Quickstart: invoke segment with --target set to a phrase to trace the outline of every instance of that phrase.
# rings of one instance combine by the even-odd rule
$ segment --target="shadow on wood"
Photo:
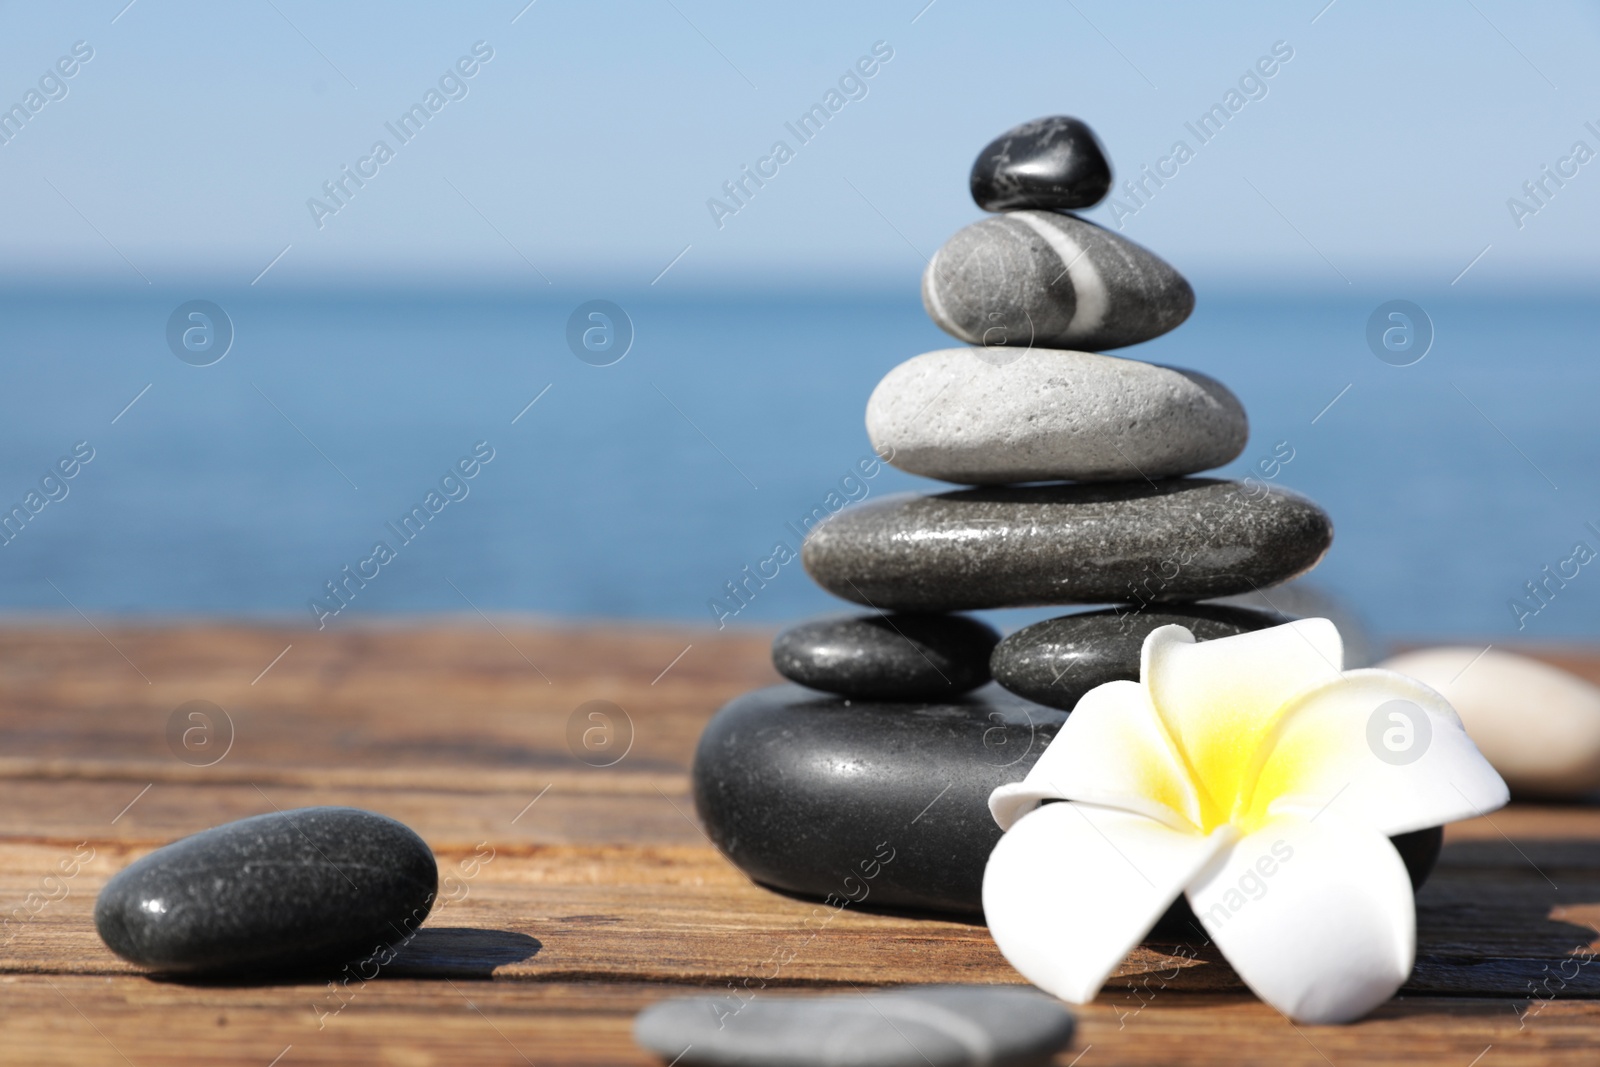
[[[400,951],[385,973],[393,976],[490,979],[498,967],[530,959],[543,948],[541,941],[525,934],[509,931],[461,927],[445,927],[433,928],[424,926]]]
[[[153,981],[193,986],[234,987],[271,986],[329,982],[363,985],[367,981],[389,978],[490,979],[497,968],[530,959],[543,948],[541,941],[525,934],[509,931],[462,927],[424,927],[396,951],[391,962],[382,965],[375,956],[345,963],[258,972],[249,975],[169,974],[148,974]]]

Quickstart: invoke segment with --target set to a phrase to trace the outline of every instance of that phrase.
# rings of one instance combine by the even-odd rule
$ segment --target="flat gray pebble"
[[[1074,1017],[1057,1000],[1025,987],[949,985],[821,996],[780,996],[761,992],[746,1001],[730,995],[673,998],[650,1006],[635,1019],[634,1036],[641,1047],[681,1067],[748,1065],[755,1067],[1016,1067],[1045,1064],[1072,1041]]]

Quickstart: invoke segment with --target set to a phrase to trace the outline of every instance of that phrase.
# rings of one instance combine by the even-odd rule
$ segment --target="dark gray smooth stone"
[[[1022,779],[1066,717],[1062,711],[1031,704],[992,685],[963,700],[921,704],[846,701],[788,685],[747,692],[720,709],[700,736],[691,781],[697,810],[712,842],[758,883],[844,905],[884,906],[972,914],[981,912],[981,880],[987,857],[1002,833],[987,809],[988,796],[997,786]]]
[[[1071,210],[1091,207],[1102,200],[1112,185],[1112,172],[1101,144],[1087,124],[1070,116],[1050,116],[1019,125],[999,136],[980,152],[971,171],[970,188],[974,200],[984,211],[997,212],[1020,209]]]
[[[1435,866],[1442,850],[1443,826],[1423,829],[1395,836],[1390,839],[1406,866],[1414,891],[1422,888]]]
[[[1245,489],[1239,482],[1187,477],[1156,482],[979,488],[926,496],[899,494],[847,508],[812,530],[801,551],[806,570],[823,588],[845,599],[893,611],[955,611],[1058,604],[1153,603],[1208,599],[1275,585],[1312,569],[1332,542],[1332,521],[1313,502],[1283,489]]]
[[[1148,250],[1120,236],[1074,216],[1052,212],[1018,211],[983,219],[958,231],[936,253],[924,271],[922,291],[925,310],[940,328],[972,345],[1013,349],[1043,348],[1096,352],[1148,341],[1173,329],[1186,319],[1194,307],[1193,289],[1178,271]],[[1003,353],[989,353],[997,361]]]
[[[1139,680],[1144,637],[1159,627],[1173,624],[1186,627],[1201,641],[1242,634],[1290,622],[1288,617],[1271,613],[1206,603],[1141,610],[1134,605],[1069,615],[1030,625],[1006,637],[996,648],[989,663],[996,681],[1016,694],[1045,705],[1071,711],[1083,694],[1100,684],[1116,680]]]
[[[1072,1040],[1074,1017],[1056,1000],[1030,988],[975,985],[932,985],[819,996],[786,996],[764,993],[743,999],[732,994],[672,998],[653,1005],[636,1016],[634,1038],[645,1049],[681,1067],[820,1067],[1041,1067]]]
[[[437,889],[437,866],[428,845],[404,824],[371,812],[345,807],[313,807],[250,817],[202,831],[151,852],[115,875],[98,895],[94,919],[102,940],[121,957],[159,971],[247,974],[330,964],[356,959],[406,939],[429,914]]]
[[[789,680],[811,688],[863,699],[904,700],[940,699],[958,696],[990,681],[989,656],[1001,638],[993,628],[979,620],[965,616],[941,614],[882,614],[810,621],[781,632],[773,643],[774,667]]]
[[[1303,578],[1287,583],[1268,592],[1252,592],[1220,600],[1218,605],[1228,605],[1252,609],[1277,611],[1297,617],[1322,617],[1334,622],[1341,635],[1344,652],[1344,668],[1348,670],[1373,666],[1389,655],[1387,643],[1374,635],[1366,622],[1352,608],[1312,579]]]

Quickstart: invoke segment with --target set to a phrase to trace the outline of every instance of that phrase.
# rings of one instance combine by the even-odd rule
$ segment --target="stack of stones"
[[[921,292],[930,317],[966,345],[918,355],[888,372],[868,401],[865,425],[878,453],[906,472],[973,487],[930,495],[901,495],[851,507],[811,531],[801,556],[818,584],[874,614],[809,622],[780,634],[773,647],[775,666],[796,684],[747,693],[720,710],[701,738],[694,769],[695,802],[711,837],[730,859],[762,884],[833,901],[962,913],[981,911],[981,873],[999,834],[985,803],[994,787],[1023,778],[1081,695],[1103,681],[1138,678],[1142,639],[1157,626],[1181,623],[1203,641],[1281,624],[1284,615],[1204,601],[1266,589],[1312,569],[1332,542],[1328,515],[1305,498],[1262,484],[1189,476],[1238,458],[1247,442],[1247,414],[1225,385],[1201,373],[1097,353],[1150,340],[1180,325],[1193,309],[1193,291],[1178,271],[1145,249],[1068,212],[1097,204],[1111,186],[1110,166],[1092,131],[1077,119],[1056,116],[1019,126],[984,148],[971,173],[972,196],[990,216],[956,233],[928,263]],[[1109,604],[1026,627],[1004,639],[983,621],[954,612],[999,608]]]

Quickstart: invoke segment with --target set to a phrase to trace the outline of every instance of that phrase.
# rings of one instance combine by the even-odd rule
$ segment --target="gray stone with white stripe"
[[[1193,309],[1194,295],[1189,284],[1173,267],[1137,244],[1070,214],[1042,211],[1014,211],[979,221],[955,233],[935,255],[924,273],[922,291],[925,308],[938,326],[971,345],[1018,350],[1036,347],[1097,351],[1135,344],[1162,335],[1182,323]]]

